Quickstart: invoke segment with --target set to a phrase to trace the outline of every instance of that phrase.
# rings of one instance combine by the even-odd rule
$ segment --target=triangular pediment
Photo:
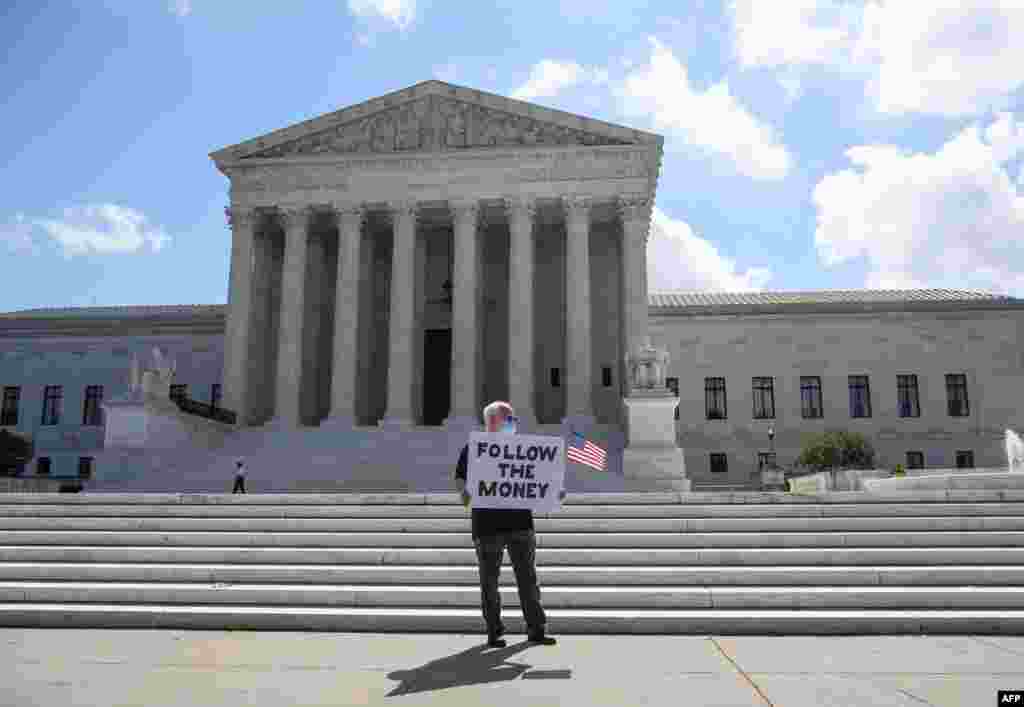
[[[228,147],[210,155],[218,163],[252,159],[283,158],[310,155],[342,155],[415,152],[440,152],[470,149],[546,146],[661,145],[661,136],[438,81],[427,81],[405,89]]]

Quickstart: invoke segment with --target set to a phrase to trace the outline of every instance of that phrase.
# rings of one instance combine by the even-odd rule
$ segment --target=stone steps
[[[804,532],[630,533],[608,532],[571,533],[538,533],[537,538],[538,553],[547,561],[558,564],[576,563],[572,551],[612,552],[633,551],[665,553],[679,551],[807,549],[825,548],[858,551],[880,548],[921,548],[930,550],[978,548],[983,551],[1001,548],[1020,551],[1024,559],[1024,531],[924,531],[908,533],[878,531],[874,532]],[[285,551],[315,549],[352,550],[384,563],[382,552],[443,551],[446,561],[474,561],[473,542],[468,532],[362,532],[242,531],[0,530],[0,553],[17,546],[64,547],[130,547],[138,553],[149,547],[200,550],[211,548],[249,548]],[[687,562],[691,554],[666,554]]]
[[[993,633],[1024,632],[1024,494],[1013,491],[945,491],[916,498],[879,498],[853,493],[812,498],[773,494],[574,494],[561,511],[536,517],[538,536],[537,566],[551,633]],[[468,514],[452,494],[282,495],[86,494],[69,495],[11,494],[0,499],[0,625],[288,630],[481,632],[478,579]],[[512,569],[506,557],[501,579],[506,621],[511,632],[523,631]]]
[[[644,608],[649,609],[744,609],[754,606],[764,609],[856,609],[869,605],[874,609],[944,609],[952,605],[960,609],[1024,609],[1024,587],[827,587],[781,586],[774,587],[572,586],[545,587],[542,591],[545,608],[560,609]],[[0,603],[26,602],[33,603],[216,605],[379,607],[464,607],[479,608],[480,599],[479,587],[474,584],[417,586],[383,585],[245,584],[158,582],[134,583],[112,582],[16,582],[0,582]],[[506,585],[500,589],[504,605],[518,605],[516,588]]]
[[[1019,635],[1024,632],[1024,610],[773,610],[751,609],[732,610],[554,609],[547,613],[549,634],[620,634],[813,635],[922,634]],[[0,604],[0,626],[13,627],[199,629],[364,632],[417,632],[480,633],[481,623],[479,608],[293,607],[135,604],[53,604],[25,602]],[[519,611],[509,608],[503,611],[503,620],[510,634],[525,633],[525,627]]]

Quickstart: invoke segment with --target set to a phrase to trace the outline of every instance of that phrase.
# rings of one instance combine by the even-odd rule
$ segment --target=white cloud
[[[584,67],[574,62],[561,62],[545,59],[533,66],[527,81],[511,93],[511,97],[521,100],[530,100],[543,97],[551,97],[566,89],[582,83],[603,84],[608,82],[608,71],[601,69]]]
[[[34,221],[33,226],[38,228],[61,247],[65,257],[94,253],[99,254],[136,253],[146,248],[153,252],[159,252],[170,240],[161,227],[150,224],[145,215],[136,210],[112,204],[100,204],[65,209],[61,219],[47,219]]]
[[[381,18],[393,24],[400,30],[404,30],[414,21],[416,9],[416,0],[348,0],[348,6],[351,13],[356,16],[364,19]]]
[[[1024,190],[1012,180],[1007,163],[1024,153],[1024,124],[1003,113],[987,127],[970,126],[933,153],[911,153],[890,145],[853,147],[846,153],[853,167],[822,178],[812,194],[819,215],[815,238],[819,256],[827,266],[863,257],[869,266],[866,287],[931,287],[972,288],[1024,294]]]
[[[169,4],[169,10],[177,16],[180,17],[184,17],[189,16],[192,12],[192,5],[191,0],[172,0]]]
[[[40,251],[32,232],[32,225],[25,220],[24,214],[19,212],[15,216],[14,220],[5,224],[0,224],[0,241],[12,252],[23,255],[38,255]]]
[[[741,174],[760,179],[780,179],[788,173],[792,162],[788,151],[777,139],[773,130],[746,110],[732,94],[725,80],[701,92],[691,86],[687,69],[666,46],[651,37],[652,52],[649,64],[631,70],[618,88],[621,110],[631,115],[649,117],[655,129],[662,130],[687,144],[705,149],[715,155],[729,158]]]
[[[818,64],[845,72],[861,72],[877,109],[886,113],[918,112],[953,116],[979,114],[1004,102],[1008,94],[1024,83],[1018,47],[1024,44],[1024,5],[1018,0],[979,0],[961,4],[883,0],[853,3],[842,0],[789,0],[783,3],[768,3],[755,0],[734,0],[731,7],[735,29],[735,49],[742,65],[775,67],[800,64]]]
[[[721,255],[713,243],[697,235],[685,221],[671,218],[656,207],[652,214],[650,237],[648,244],[648,291],[696,290],[737,292],[763,289],[772,276],[769,268],[751,267],[739,272],[734,261]]]

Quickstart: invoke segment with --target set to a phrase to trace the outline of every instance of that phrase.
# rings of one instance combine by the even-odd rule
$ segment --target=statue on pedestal
[[[174,360],[164,356],[163,352],[157,347],[153,347],[153,368],[144,371],[142,375],[142,389],[145,394],[165,399],[169,393],[170,385],[173,380],[176,368],[176,364]]]
[[[626,366],[630,376],[631,388],[641,390],[663,390],[666,386],[666,376],[668,368],[669,356],[667,349],[654,347],[649,336],[645,338],[644,345],[633,352],[627,353],[625,357]]]

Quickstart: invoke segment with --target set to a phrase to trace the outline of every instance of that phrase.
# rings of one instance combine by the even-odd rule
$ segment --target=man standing
[[[235,462],[236,467],[235,470],[234,485],[232,493],[246,493],[245,488],[246,467],[243,458],[238,458]]]
[[[501,605],[498,582],[505,547],[507,546],[514,569],[522,612],[528,628],[528,641],[552,646],[557,643],[555,639],[545,635],[546,616],[541,605],[535,566],[536,541],[532,513],[529,509],[473,509],[472,514],[472,534],[478,560],[483,618],[487,624],[488,647],[506,647],[506,642],[500,638],[506,632],[501,620]],[[512,406],[507,402],[495,401],[482,410],[487,432],[516,433],[516,421]],[[468,464],[468,443],[460,453],[455,476],[456,489],[460,493],[463,505],[469,505],[472,496],[466,491]],[[566,497],[563,490],[559,498]]]

